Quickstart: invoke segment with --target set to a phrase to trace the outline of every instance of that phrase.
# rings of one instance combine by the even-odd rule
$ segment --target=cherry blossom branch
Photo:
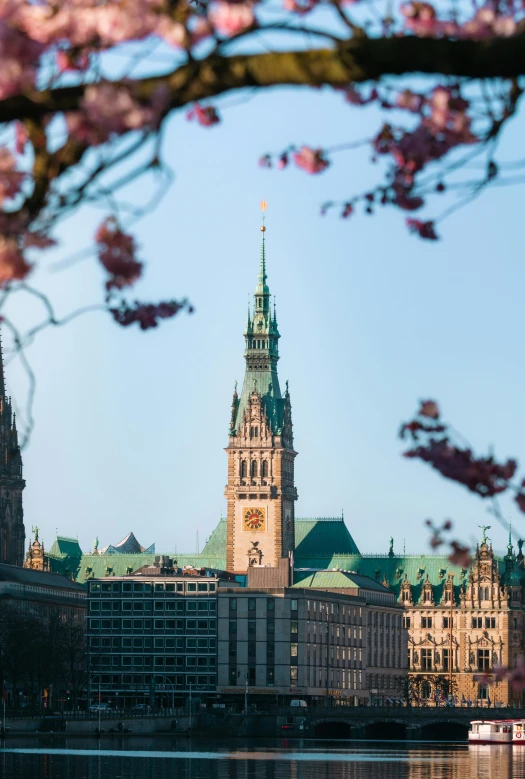
[[[137,99],[146,101],[159,86],[168,89],[167,107],[172,110],[235,90],[250,88],[262,89],[280,85],[345,87],[349,84],[378,80],[386,76],[397,76],[416,73],[480,79],[515,78],[525,74],[525,34],[521,33],[509,38],[486,40],[453,40],[445,38],[430,39],[411,36],[388,38],[364,38],[359,36],[342,42],[335,48],[253,54],[238,54],[226,57],[217,55],[179,67],[170,74],[132,81]],[[88,85],[77,85],[70,87],[60,87],[13,96],[0,101],[0,115],[3,121],[39,119],[61,112],[78,110]]]
[[[494,516],[502,516],[496,501],[497,497],[507,492],[513,492],[519,509],[525,513],[525,478],[518,484],[513,482],[518,466],[517,460],[510,458],[505,462],[498,462],[492,454],[476,457],[468,443],[458,441],[459,436],[452,426],[442,421],[437,403],[431,400],[421,401],[419,410],[413,419],[400,427],[399,437],[403,440],[410,440],[412,445],[402,454],[405,458],[422,460],[444,477],[462,485],[482,499],[491,501]]]

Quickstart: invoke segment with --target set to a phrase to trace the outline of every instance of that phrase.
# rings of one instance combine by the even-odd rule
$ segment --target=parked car
[[[151,709],[151,708],[148,704],[140,703],[133,706],[133,710],[145,713],[148,713]]]
[[[98,704],[94,704],[90,706],[90,712],[105,712],[110,710],[109,704],[105,703],[100,703]]]

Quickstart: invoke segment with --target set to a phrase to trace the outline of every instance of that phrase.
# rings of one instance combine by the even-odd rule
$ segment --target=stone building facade
[[[409,650],[410,674],[414,681],[415,697],[428,704],[437,702],[445,687],[442,682],[448,680],[452,693],[459,701],[483,704],[488,701],[510,705],[523,705],[523,693],[513,690],[507,681],[495,681],[491,671],[498,666],[515,667],[524,657],[525,606],[523,556],[521,552],[515,557],[510,537],[507,553],[501,568],[485,535],[477,547],[471,570],[462,569],[460,581],[456,584],[453,575],[448,575],[441,586],[432,585],[427,573],[417,600],[409,581],[405,580],[401,586],[400,598],[405,610],[405,623],[409,631]]]
[[[218,692],[231,700],[249,691],[250,698],[260,702],[276,699],[285,704],[292,696],[323,703],[328,700],[348,705],[367,704],[370,698],[369,674],[374,682],[374,702],[383,702],[383,696],[395,697],[402,677],[407,675],[406,632],[403,626],[402,610],[387,589],[364,577],[332,572],[310,572],[307,579],[291,587],[258,589],[221,587],[219,592],[218,617]],[[377,669],[380,657],[383,667]]]

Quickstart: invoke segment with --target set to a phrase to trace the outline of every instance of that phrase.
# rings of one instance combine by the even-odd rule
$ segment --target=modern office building
[[[403,612],[392,593],[372,580],[349,572],[305,571],[295,573],[298,579],[293,586],[260,588],[248,578],[248,588],[233,588],[223,582],[219,592],[218,613],[218,691],[224,699],[242,701],[242,696],[248,694],[251,702],[262,704],[275,701],[287,705],[293,697],[324,704],[326,699],[349,706],[370,703],[370,679],[373,685],[372,703],[382,703],[401,694],[407,672],[407,633],[403,626]]]
[[[118,706],[131,706],[139,702],[159,706],[182,705],[189,694],[209,695],[216,692],[217,654],[217,601],[219,581],[228,575],[208,570],[180,570],[168,558],[159,558],[156,565],[147,566],[129,576],[88,581],[88,645],[91,701],[100,694],[102,700]]]

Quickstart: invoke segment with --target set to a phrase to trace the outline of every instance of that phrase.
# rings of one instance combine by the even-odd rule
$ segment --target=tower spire
[[[266,230],[265,221],[265,212],[267,208],[267,203],[263,200],[260,205],[262,213],[262,224],[260,229],[262,234],[260,260],[260,266],[258,278],[258,283],[256,288],[255,295],[269,295],[269,288],[267,282],[265,248],[265,234]]]

